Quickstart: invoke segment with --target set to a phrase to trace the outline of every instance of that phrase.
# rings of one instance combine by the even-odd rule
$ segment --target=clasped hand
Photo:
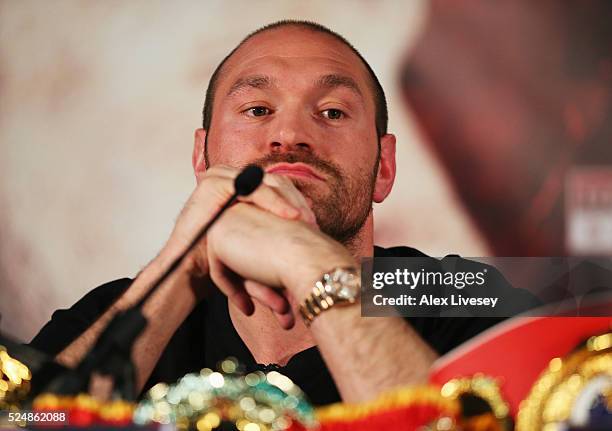
[[[254,300],[271,309],[282,327],[289,328],[293,326],[296,305],[306,297],[320,275],[336,266],[354,265],[354,259],[346,248],[320,231],[316,223],[316,219],[305,198],[287,177],[266,173],[262,185],[249,196],[239,198],[238,202],[226,211],[190,254],[183,268],[200,277],[208,277],[242,313],[249,315],[254,312]],[[232,195],[234,180],[240,170],[225,166],[215,166],[208,170],[188,200],[161,255],[178,255],[204,225]]]

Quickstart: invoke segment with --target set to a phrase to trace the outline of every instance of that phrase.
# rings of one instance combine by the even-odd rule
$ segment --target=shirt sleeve
[[[61,309],[54,312],[51,319],[28,344],[32,347],[53,356],[58,354],[98,319],[128,287],[132,280],[128,278],[123,278],[102,285],[89,292],[69,309]]]

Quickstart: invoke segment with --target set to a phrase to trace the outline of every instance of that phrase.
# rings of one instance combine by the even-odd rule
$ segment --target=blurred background
[[[4,0],[0,2],[0,316],[0,331],[27,342],[57,309],[70,306],[92,288],[111,279],[134,276],[161,248],[195,183],[190,161],[194,130],[200,126],[204,95],[210,74],[225,55],[248,33],[277,19],[313,19],[343,35],[359,49],[380,78],[389,100],[390,130],[398,136],[398,176],[391,198],[375,208],[376,242],[381,245],[410,245],[436,257],[452,253],[467,256],[544,256],[612,254],[612,2],[587,0],[574,2],[516,0],[496,1],[264,1],[28,1]]]

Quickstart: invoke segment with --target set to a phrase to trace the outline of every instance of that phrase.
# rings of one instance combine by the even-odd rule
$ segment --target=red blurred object
[[[444,166],[457,195],[497,256],[562,256],[566,254],[564,201],[566,175],[576,166],[612,165],[612,6],[612,2],[604,0],[587,0],[576,2],[517,0],[506,2],[432,0],[430,17],[420,40],[407,58],[402,70],[402,84],[405,97],[424,132],[432,151]],[[605,240],[612,245],[612,233]]]
[[[527,397],[531,387],[553,358],[566,356],[577,346],[592,336],[608,332],[612,327],[612,317],[517,317],[488,330],[441,358],[434,364],[430,376],[430,382],[442,385],[454,378],[469,377],[480,373],[499,380],[503,398],[509,403],[512,416],[516,415],[520,402]],[[612,302],[598,306],[612,311]]]
[[[81,427],[85,427],[90,426],[97,422],[97,414],[89,409],[79,408],[75,408],[70,410],[69,415],[69,424],[72,426]]]
[[[416,404],[408,407],[386,411],[378,412],[361,419],[349,421],[324,422],[316,431],[368,431],[375,430],[404,431],[417,431],[432,423],[441,416],[442,412],[436,407]]]

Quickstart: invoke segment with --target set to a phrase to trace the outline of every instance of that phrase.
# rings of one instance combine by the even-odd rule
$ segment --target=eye
[[[332,109],[327,109],[321,112],[321,115],[327,119],[332,120],[337,120],[341,119],[345,117],[345,113],[342,111],[338,109],[330,108]]]
[[[242,112],[244,113],[248,116],[255,117],[259,117],[267,115],[269,115],[271,111],[270,109],[262,106],[258,106],[254,107],[251,107]]]

